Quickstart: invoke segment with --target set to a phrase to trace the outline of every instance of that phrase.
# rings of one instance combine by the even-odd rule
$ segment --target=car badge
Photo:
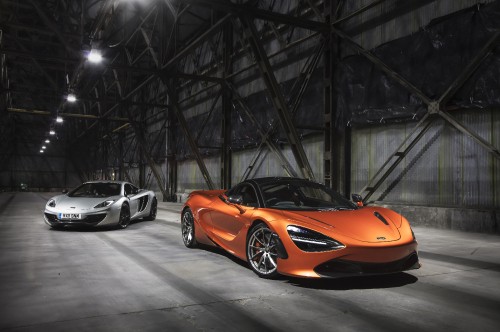
[[[386,240],[386,238],[384,237],[377,237],[377,240]]]

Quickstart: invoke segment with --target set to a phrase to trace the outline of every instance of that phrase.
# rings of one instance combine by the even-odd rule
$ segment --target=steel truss
[[[284,9],[273,0],[265,10],[260,2],[241,4],[223,0],[150,1],[144,6],[113,0],[80,1],[60,0],[39,1],[30,0],[25,3],[6,0],[5,7],[12,18],[4,25],[15,32],[6,37],[0,29],[2,83],[1,106],[12,116],[39,115],[46,126],[53,125],[50,119],[56,114],[64,117],[67,122],[65,131],[60,137],[69,140],[69,150],[86,152],[93,157],[81,166],[75,167],[83,179],[95,178],[98,169],[101,176],[109,178],[108,169],[118,169],[118,177],[146,185],[153,181],[165,200],[176,196],[177,170],[174,129],[180,125],[208,189],[231,187],[232,163],[231,116],[235,106],[243,110],[260,139],[256,152],[241,179],[250,178],[268,149],[276,156],[287,175],[316,179],[305,152],[294,119],[314,72],[323,60],[325,82],[324,87],[324,183],[348,195],[350,191],[350,131],[335,129],[332,119],[336,113],[332,79],[339,56],[340,43],[361,54],[395,81],[420,98],[427,107],[427,113],[363,189],[365,202],[369,199],[422,137],[436,118],[441,118],[488,150],[496,157],[500,156],[498,149],[461,124],[447,110],[448,101],[488,56],[498,41],[499,33],[495,34],[440,98],[433,100],[352,39],[359,30],[343,31],[340,26],[386,1],[377,0],[341,17],[344,0],[329,1],[297,0],[294,8]],[[276,116],[267,131],[256,120],[252,108],[239,93],[237,78],[251,72],[253,80],[262,79],[269,93]],[[316,45],[304,64],[288,96],[281,90],[272,63],[280,55],[288,55],[305,43],[314,41]],[[204,127],[218,112],[222,113],[220,144],[212,147],[201,142]],[[220,154],[220,184],[213,181],[200,150],[208,147]],[[203,102],[209,103],[210,107],[203,121],[202,130],[195,134],[189,126],[189,112]],[[92,68],[82,54],[82,44],[88,52],[92,47],[103,47],[107,63]],[[281,125],[298,167],[294,169],[274,140]],[[15,87],[9,86],[5,57],[20,64],[11,70],[16,77],[28,77]],[[79,100],[76,106],[68,104],[57,95],[77,92]],[[272,54],[266,54],[265,44],[277,41],[280,49]],[[236,69],[234,61],[243,57],[251,58],[250,64]],[[400,10],[422,6],[430,1],[419,0]],[[25,24],[28,18],[35,20],[40,29]],[[308,32],[304,36],[295,39],[297,30]],[[68,153],[70,160],[76,160],[74,153]],[[165,171],[159,166],[164,161]]]

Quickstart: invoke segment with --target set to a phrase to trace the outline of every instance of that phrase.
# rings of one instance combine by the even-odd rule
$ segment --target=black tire
[[[278,256],[277,249],[277,244],[272,235],[273,233],[268,226],[263,223],[259,223],[248,232],[246,254],[247,252],[247,260],[250,267],[260,278],[272,279],[276,278],[279,274],[277,271],[277,260]]]
[[[194,218],[192,212],[188,207],[183,213],[182,215],[181,222],[181,232],[183,241],[186,247],[190,248],[194,248],[197,247],[197,242],[195,236],[195,229]]]
[[[120,212],[119,221],[117,227],[121,229],[125,229],[130,223],[130,209],[128,204],[126,203],[124,203],[121,208]]]
[[[143,219],[145,220],[152,221],[156,219],[157,211],[157,199],[155,198],[153,198],[153,200],[151,204],[150,214],[148,216]]]

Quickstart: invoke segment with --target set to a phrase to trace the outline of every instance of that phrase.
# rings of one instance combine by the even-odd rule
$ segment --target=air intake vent
[[[374,215],[384,223],[384,224],[389,225],[389,224],[385,218],[379,213],[378,212],[374,212]]]

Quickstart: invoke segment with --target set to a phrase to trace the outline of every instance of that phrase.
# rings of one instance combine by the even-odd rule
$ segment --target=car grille
[[[400,260],[386,263],[375,263],[359,262],[343,260],[332,260],[319,265],[314,269],[316,273],[323,276],[338,277],[345,275],[354,275],[379,274],[394,273],[413,269],[421,267],[416,253],[412,253],[412,254]]]
[[[106,213],[97,214],[93,215],[89,215],[84,218],[80,220],[73,221],[67,220],[62,220],[58,218],[56,214],[45,213],[45,216],[49,222],[54,223],[64,223],[66,224],[77,223],[96,224],[102,221],[106,217]]]

